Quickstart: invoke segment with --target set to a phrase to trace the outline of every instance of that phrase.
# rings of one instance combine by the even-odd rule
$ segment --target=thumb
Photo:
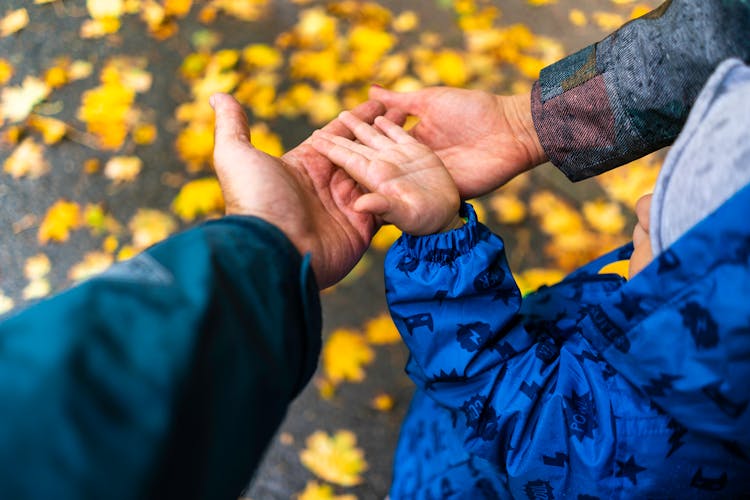
[[[369,88],[369,98],[381,102],[389,110],[397,108],[409,114],[418,116],[425,106],[427,101],[427,94],[423,91],[407,92],[403,93],[391,91],[375,85]]]
[[[223,159],[240,149],[251,150],[253,149],[249,139],[249,129],[246,116],[240,104],[231,95],[220,93],[210,96],[209,102],[214,110],[215,116],[214,143],[214,163],[221,166]]]

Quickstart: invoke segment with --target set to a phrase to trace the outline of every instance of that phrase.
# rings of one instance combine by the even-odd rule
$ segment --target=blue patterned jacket
[[[750,203],[749,185],[691,230],[631,280],[598,272],[605,264],[630,257],[632,245],[625,246],[581,268],[553,287],[544,287],[522,299],[507,265],[502,240],[476,221],[474,211],[466,206],[469,223],[456,231],[423,237],[403,236],[390,250],[386,260],[386,293],[393,318],[412,354],[406,370],[418,388],[403,427],[395,461],[392,499],[563,498],[737,498],[750,492],[750,308],[750,228],[746,222]]]

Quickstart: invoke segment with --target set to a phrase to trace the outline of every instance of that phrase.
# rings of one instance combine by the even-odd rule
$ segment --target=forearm
[[[470,210],[467,225],[450,232],[421,237],[403,236],[389,252],[386,258],[386,295],[394,321],[411,352],[410,375],[421,388],[454,383],[476,386],[479,391],[501,367],[503,360],[495,349],[510,330],[520,306],[521,297],[506,263],[502,241],[477,222],[475,214]]]
[[[628,162],[670,144],[678,134],[701,88],[716,66],[730,56],[750,61],[750,38],[746,35],[750,22],[750,4],[743,2],[674,0],[664,4],[653,12],[627,24],[603,40],[544,69],[532,91],[532,115],[540,143],[552,162],[572,180],[584,179]]]
[[[30,308],[0,324],[0,389],[5,406],[0,427],[1,459],[6,466],[0,474],[0,496],[19,497],[53,494],[59,498],[100,498],[237,496],[285,413],[287,405],[313,373],[319,347],[320,314],[316,287],[308,265],[277,229],[255,218],[224,218],[178,235],[72,290]]]

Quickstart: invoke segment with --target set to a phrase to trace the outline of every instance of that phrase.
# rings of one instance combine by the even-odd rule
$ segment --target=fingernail
[[[215,108],[215,94],[212,94],[209,98],[209,103],[212,108]]]
[[[371,86],[374,87],[382,89],[384,88],[383,86],[377,83],[372,83]]]

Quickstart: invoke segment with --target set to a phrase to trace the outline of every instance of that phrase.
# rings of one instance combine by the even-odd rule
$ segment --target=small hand
[[[515,176],[547,160],[539,141],[531,116],[530,95],[500,96],[481,91],[442,87],[429,88],[409,93],[397,93],[373,86],[370,91],[370,98],[382,102],[389,110],[398,109],[418,117],[420,121],[410,132],[418,141],[428,146],[440,157],[452,176],[463,198],[470,198],[485,194],[499,187]]]
[[[311,146],[343,169],[370,192],[360,195],[353,206],[358,212],[375,214],[408,234],[423,235],[447,230],[462,225],[458,213],[460,200],[456,186],[441,160],[426,146],[419,142],[400,127],[385,117],[376,117],[373,127],[349,112],[343,112],[339,117],[340,121],[352,131],[358,142],[321,131],[314,132]]]
[[[263,219],[281,229],[301,253],[312,252],[312,263],[319,286],[324,288],[333,284],[345,276],[362,256],[379,225],[372,215],[355,210],[352,205],[362,194],[360,186],[344,171],[338,168],[311,146],[310,138],[278,159],[254,148],[250,142],[245,114],[237,101],[227,94],[217,94],[211,97],[216,116],[214,164],[224,195],[227,214],[252,215]],[[369,101],[352,110],[354,114],[369,122],[385,111],[380,103]],[[335,120],[322,129],[332,136],[352,137],[347,127]],[[397,113],[390,116],[400,121],[404,116]]]

